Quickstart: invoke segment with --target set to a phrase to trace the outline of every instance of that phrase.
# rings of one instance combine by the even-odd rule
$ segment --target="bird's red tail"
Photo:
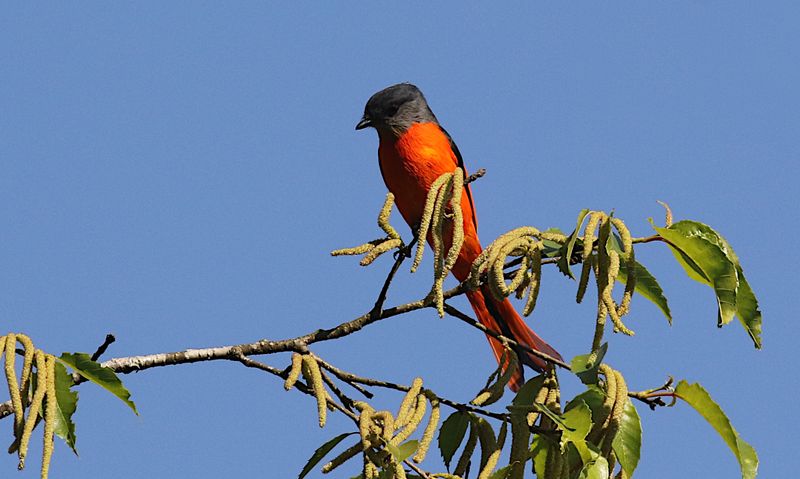
[[[501,301],[496,300],[489,291],[482,289],[467,292],[467,296],[478,319],[484,326],[529,347],[534,350],[542,352],[555,358],[561,359],[559,353],[536,334],[525,322],[508,299]],[[543,370],[547,363],[540,358],[531,354],[527,354],[522,358],[522,362],[539,371]],[[496,339],[487,335],[495,357],[500,362],[504,349],[503,345]],[[517,391],[523,382],[521,366],[508,385],[513,391]]]

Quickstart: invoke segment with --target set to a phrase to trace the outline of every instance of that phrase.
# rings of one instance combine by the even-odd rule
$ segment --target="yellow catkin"
[[[393,239],[388,239],[377,245],[366,254],[360,261],[360,266],[366,266],[370,265],[373,261],[381,255],[386,252],[402,245],[402,241],[398,238],[391,238]]]
[[[377,467],[369,458],[367,454],[364,454],[364,467],[363,472],[365,479],[376,479],[381,475]]]
[[[435,473],[431,475],[432,478],[443,479],[462,479],[461,477],[453,474],[445,473]]]
[[[37,372],[37,386],[30,406],[21,437],[18,451],[19,457],[19,462],[18,469],[23,470],[31,435],[41,410],[47,389],[47,377],[46,356],[44,352],[40,351],[35,351],[35,361]]]
[[[592,270],[593,256],[590,256],[583,261],[579,282],[578,289],[576,295],[576,302],[581,303],[584,297],[587,288],[591,270]]]
[[[289,390],[292,389],[299,377],[301,372],[303,360],[302,355],[298,353],[293,353],[291,360],[291,367],[287,377],[285,381],[284,386],[285,390]]]
[[[509,462],[511,468],[508,479],[523,479],[525,471],[525,463],[529,457],[528,451],[530,431],[525,412],[512,412],[511,417],[511,446]]]
[[[591,255],[593,248],[595,231],[600,221],[604,219],[605,214],[601,212],[593,212],[589,212],[589,216],[584,233],[583,242],[583,252],[582,256],[584,261]]]
[[[493,430],[490,424],[484,419],[477,419],[478,437],[481,450],[481,454],[479,479],[486,479],[493,470],[499,456],[499,451],[497,445],[497,441]]]
[[[412,381],[412,384],[409,390],[404,397],[402,401],[397,414],[395,417],[395,427],[398,428],[403,427],[408,421],[417,397],[420,393],[423,385],[423,379],[418,377]]]
[[[47,479],[54,446],[54,434],[56,418],[57,404],[55,385],[55,357],[47,354],[45,367],[47,380],[46,385],[46,394],[45,423],[43,437],[43,452],[42,456],[41,479]]]
[[[673,223],[673,214],[671,209],[667,203],[661,201],[657,201],[665,210],[665,227],[670,227]]]
[[[405,470],[400,462],[393,457],[391,457],[390,468],[393,474],[391,477],[395,479],[407,479],[407,476]]]
[[[15,349],[16,343],[16,334],[10,333],[6,335],[5,350],[5,372],[14,415],[14,424],[15,436],[19,435],[24,419],[24,412],[20,389],[15,370],[16,353]]]
[[[395,423],[394,418],[389,411],[380,411],[373,413],[372,420],[377,423],[380,420],[380,428],[381,436],[384,440],[388,442],[391,438],[395,430]]]
[[[395,445],[399,445],[409,437],[417,429],[425,414],[427,407],[427,401],[424,394],[419,394],[416,399],[416,406],[413,410],[413,412],[410,416],[408,421],[405,425],[390,442]]]
[[[632,249],[632,237],[630,231],[621,219],[614,217],[610,218],[610,220],[613,225],[619,233],[622,245],[623,253],[628,254]]]
[[[614,392],[615,400],[611,410],[608,422],[608,427],[603,444],[602,451],[605,456],[609,456],[611,452],[613,440],[619,429],[620,422],[624,411],[625,403],[630,400],[627,398],[628,390],[624,378],[619,371],[612,370],[610,374],[614,377]],[[607,385],[610,389],[611,384]]]
[[[360,441],[355,444],[349,448],[344,451],[322,467],[322,472],[327,474],[358,454],[363,451],[362,443]]]
[[[451,247],[445,260],[445,270],[449,271],[453,266],[457,260],[459,254],[464,241],[463,220],[463,212],[461,206],[461,202],[463,187],[463,169],[457,168],[453,174],[452,192],[450,206],[454,213],[453,224],[453,238]]]
[[[355,405],[361,412],[359,418],[359,432],[360,432],[363,449],[366,450],[372,445],[372,433],[370,427],[372,424],[372,415],[374,411],[368,404],[361,402],[356,402]]]
[[[389,238],[394,239],[400,239],[399,233],[393,228],[389,222],[389,218],[394,204],[394,195],[390,192],[386,195],[386,199],[378,217],[378,224],[381,229],[386,232]]]
[[[477,406],[484,406],[493,404],[502,398],[506,386],[518,368],[518,359],[516,353],[507,348],[501,358],[499,370],[504,366],[503,373],[498,376],[498,380],[486,387],[471,403]]]
[[[541,249],[537,247],[531,253],[531,270],[528,297],[525,305],[523,309],[523,316],[528,316],[534,311],[539,293],[541,280],[542,253]]]
[[[473,261],[468,282],[470,289],[477,289],[481,282],[481,275],[486,272],[488,265],[487,260],[489,252],[489,249],[484,249],[474,261]]]
[[[303,374],[306,380],[312,388],[312,390],[317,401],[317,406],[320,428],[325,426],[327,414],[327,408],[326,391],[324,387],[322,376],[317,361],[310,355],[303,355]]]
[[[497,299],[501,299],[509,295],[511,291],[517,287],[512,288],[506,285],[504,269],[506,259],[514,249],[526,249],[529,244],[527,237],[517,237],[515,238],[510,238],[502,244],[498,245],[494,254],[490,258],[491,265],[489,270],[490,276],[490,284]]]
[[[411,268],[411,272],[415,272],[421,262],[430,225],[433,214],[435,203],[441,186],[452,177],[452,174],[448,173],[442,175],[434,181],[429,190],[427,195],[425,204],[417,235],[418,241],[416,252]]]
[[[17,334],[16,337],[17,341],[23,345],[24,355],[23,365],[21,370],[20,387],[22,391],[23,404],[27,398],[27,393],[29,386],[28,381],[30,376],[34,358],[35,350],[34,346],[31,340],[27,335],[21,334]]]
[[[630,312],[630,306],[635,289],[637,280],[636,271],[636,264],[633,249],[628,255],[626,262],[626,284],[622,299],[618,308],[618,312],[620,316],[624,316]]]
[[[431,412],[430,417],[422,436],[416,453],[412,460],[417,463],[421,463],[425,458],[438,426],[440,418],[440,407],[439,400],[435,398],[429,398],[431,405]]]
[[[350,248],[346,248],[335,250],[330,253],[332,256],[351,255],[357,255],[362,254],[368,252],[374,248],[375,244],[370,242],[354,247]]]
[[[453,473],[457,476],[463,476],[465,473],[478,441],[478,433],[474,424],[470,423],[469,437],[455,468]]]

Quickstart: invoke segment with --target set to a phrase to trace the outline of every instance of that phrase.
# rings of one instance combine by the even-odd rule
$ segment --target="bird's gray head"
[[[404,132],[414,123],[432,122],[439,123],[427,103],[422,93],[415,85],[408,83],[401,83],[389,87],[376,93],[368,100],[362,119],[356,126],[357,130],[369,127],[373,127],[380,132],[391,132],[397,136]]]

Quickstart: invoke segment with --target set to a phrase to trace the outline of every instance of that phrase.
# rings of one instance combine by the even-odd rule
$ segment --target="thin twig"
[[[91,357],[91,361],[96,361],[105,353],[107,349],[116,339],[113,334],[107,334],[103,343],[99,346],[95,352]]]
[[[522,344],[495,331],[488,328],[479,322],[449,304],[445,303],[444,308],[447,313],[499,340],[504,341],[513,346],[546,361],[568,370],[572,370],[569,364],[547,354],[533,349],[526,345]]]

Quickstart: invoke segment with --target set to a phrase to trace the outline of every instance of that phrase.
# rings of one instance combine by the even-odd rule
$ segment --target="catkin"
[[[320,369],[318,363],[309,353],[308,355],[303,355],[303,366],[302,368],[304,377],[311,387],[317,402],[317,407],[319,419],[319,426],[324,427],[327,415],[327,405],[326,394]]]
[[[440,407],[439,400],[435,398],[430,398],[431,406],[431,412],[430,417],[422,436],[416,453],[413,459],[415,463],[420,463],[424,460],[436,431],[437,429],[440,417]]]

